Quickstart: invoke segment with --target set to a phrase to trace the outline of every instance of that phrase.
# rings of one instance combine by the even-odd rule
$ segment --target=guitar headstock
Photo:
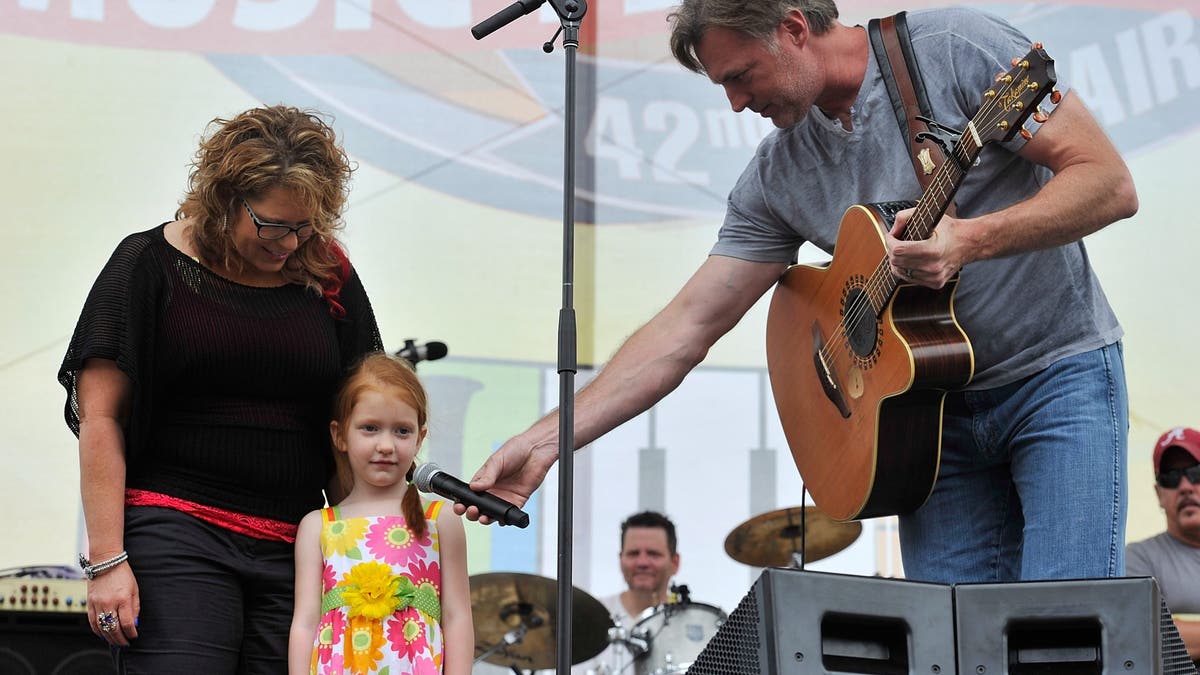
[[[983,93],[984,103],[971,122],[980,146],[993,141],[1000,142],[1009,141],[1019,129],[1026,138],[1031,137],[1021,126],[1031,114],[1039,124],[1049,118],[1036,107],[1048,94],[1056,104],[1060,94],[1052,89],[1056,81],[1054,62],[1047,54],[1040,43],[1035,43],[1025,57],[1013,60],[1013,68],[998,76],[995,85]]]

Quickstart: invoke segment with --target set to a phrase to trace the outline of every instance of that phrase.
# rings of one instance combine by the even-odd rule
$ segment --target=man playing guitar
[[[904,237],[912,212],[901,212],[884,239],[887,272],[904,284],[939,289],[959,274],[954,313],[973,346],[973,377],[965,390],[949,394],[942,417],[940,470],[928,502],[901,518],[901,539],[906,577],[941,582],[1120,576],[1123,570],[1128,409],[1118,324],[1088,260],[1081,238],[1137,211],[1137,197],[1126,165],[1077,94],[1067,92],[1044,125],[1027,123],[1032,134],[985,146],[956,192],[957,214],[936,219],[933,237]],[[922,194],[864,27],[840,24],[833,0],[686,0],[672,15],[671,49],[680,62],[724,88],[733,109],[768,116],[775,126],[731,192],[724,224],[710,255],[669,304],[628,340],[576,399],[574,442],[579,448],[647,409],[675,388],[707,352],[782,275],[804,241],[832,252],[843,213],[850,205],[919,198]],[[908,14],[912,42],[937,122],[973,134],[968,122],[987,104],[994,78],[1030,49],[1031,40],[1003,21],[971,9],[939,9]],[[471,486],[523,504],[557,458],[557,415],[552,413],[506,443],[477,473]],[[823,396],[790,413],[804,420],[809,406],[831,405]],[[455,510],[477,519],[475,510],[458,505]]]

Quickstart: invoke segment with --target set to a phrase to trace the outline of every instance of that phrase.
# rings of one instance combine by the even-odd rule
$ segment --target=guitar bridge
[[[825,394],[836,407],[843,418],[850,418],[851,411],[842,389],[835,374],[828,366],[823,355],[824,338],[817,323],[814,322],[812,329],[813,339],[813,357],[815,370]]]

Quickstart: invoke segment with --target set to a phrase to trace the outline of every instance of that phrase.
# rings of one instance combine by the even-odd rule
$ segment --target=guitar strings
[[[891,275],[886,258],[876,268],[864,288],[864,295],[848,308],[833,338],[820,348],[821,358],[837,367],[841,365],[840,353],[849,355],[848,333],[858,328],[862,321],[870,319],[872,323],[878,323],[878,314],[896,288],[896,278]],[[906,228],[906,238],[913,239],[913,233],[924,234],[924,221],[928,219],[936,225],[936,220],[931,219],[930,196],[935,188],[942,191],[943,201],[948,203],[949,195],[955,189],[953,184],[965,171],[954,177],[950,175],[957,166],[946,160],[930,185],[930,190],[920,199],[910,224],[917,224],[914,228]],[[987,119],[995,112],[996,103],[1011,86],[1010,82],[995,96],[986,100],[972,122],[977,118],[989,127],[1000,118]],[[969,167],[983,147],[973,145],[975,156],[966,151],[968,134],[964,132],[953,153]],[[872,310],[869,315],[865,308],[866,302],[871,302]],[[876,292],[880,294],[878,301],[879,309],[874,309]],[[835,346],[840,347],[831,354],[830,350]],[[942,185],[947,181],[951,182],[950,186]]]
[[[872,324],[877,323],[879,314],[896,287],[896,280],[884,259],[876,267],[864,288],[864,293],[847,310],[834,336],[822,348],[822,359],[838,367],[842,365],[842,354],[848,358],[852,350],[849,346],[849,335],[868,320]],[[906,237],[911,239],[913,231],[924,232],[923,220],[931,218],[932,213],[927,196],[933,193],[935,188],[942,193],[943,201],[948,201],[948,194],[954,185],[944,185],[957,179],[951,175],[956,166],[946,160],[930,185],[930,189],[919,201],[910,223],[916,223],[916,227],[911,230],[906,228]],[[960,154],[968,167],[974,158],[965,150],[967,134],[963,134],[955,151],[956,156]],[[989,107],[995,107],[990,100],[975,117],[985,117]],[[871,306],[870,311],[866,307],[868,302]],[[838,347],[831,354],[829,350]]]
[[[879,315],[896,286],[896,278],[890,273],[886,258],[877,265],[864,287],[864,293],[848,307],[837,331],[821,350],[823,359],[836,365],[841,365],[840,354],[849,354],[849,335],[865,321],[876,323]],[[935,190],[941,193],[943,201],[948,201],[948,193],[957,177],[951,175],[958,166],[949,161],[945,161],[930,185],[927,196],[933,194]],[[923,195],[909,224],[917,225],[912,229],[906,228],[906,237],[911,238],[912,231],[924,232],[923,220],[931,218],[933,211],[929,204],[930,200]],[[955,151],[966,162],[974,161],[969,153],[960,151],[965,146],[967,133],[963,135]],[[869,302],[871,309],[865,307]]]
[[[849,335],[867,320],[877,324],[879,315],[898,285],[885,258],[877,266],[864,286],[864,293],[848,307],[833,336],[818,350],[822,360],[836,367],[841,365],[841,354],[850,355]],[[950,197],[956,189],[955,183],[965,174],[958,165],[970,167],[984,147],[968,141],[969,130],[962,134],[952,154],[959,162],[945,161],[931,182],[928,191],[920,198],[903,236],[909,240],[926,239],[938,221],[932,206],[935,189],[939,191],[943,203],[948,205]],[[999,124],[1005,111],[996,111],[998,103],[1012,86],[1011,80],[992,97],[984,102],[972,121],[978,120],[985,129]],[[868,311],[865,306],[869,303],[872,308]],[[938,212],[945,211],[943,206]]]

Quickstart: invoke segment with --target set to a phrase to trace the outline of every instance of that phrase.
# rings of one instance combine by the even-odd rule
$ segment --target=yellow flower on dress
[[[350,620],[347,637],[344,657],[346,666],[351,673],[362,674],[371,672],[377,663],[383,659],[382,648],[386,645],[386,640],[383,634],[381,621],[371,620],[364,617],[355,617]]]
[[[361,554],[357,547],[359,539],[363,537],[369,524],[366,518],[352,518],[328,523],[324,526],[325,534],[321,539],[325,559],[335,555],[345,555],[352,558],[362,558]]]
[[[349,617],[361,616],[371,619],[380,620],[394,613],[400,604],[397,595],[401,578],[393,576],[391,566],[380,562],[368,561],[354,566],[343,578],[345,589],[342,593],[342,599],[349,608]]]

